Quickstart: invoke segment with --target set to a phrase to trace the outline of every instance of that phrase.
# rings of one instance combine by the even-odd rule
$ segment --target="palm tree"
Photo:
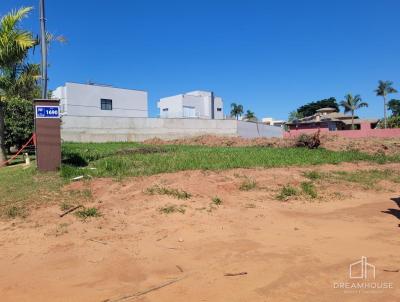
[[[245,114],[245,118],[248,120],[255,120],[257,119],[254,113],[255,112],[253,112],[249,110],[247,110]]]
[[[6,158],[4,142],[4,108],[5,96],[10,93],[10,88],[15,86],[15,81],[21,73],[21,67],[28,54],[29,49],[36,45],[36,41],[32,36],[31,32],[24,30],[19,27],[19,23],[26,17],[32,9],[31,7],[24,7],[16,11],[12,11],[1,18],[0,23],[0,106],[0,165]]]
[[[340,106],[344,107],[344,113],[351,112],[352,118],[352,128],[354,131],[354,114],[355,110],[365,107],[368,107],[368,103],[362,101],[360,95],[355,95],[354,98],[351,94],[347,94],[346,96],[345,94],[345,99],[340,102]]]
[[[391,86],[394,84],[390,81],[384,81],[380,80],[378,86],[378,87],[375,91],[377,96],[382,96],[384,101],[384,128],[387,128],[387,113],[386,106],[387,108],[386,97],[387,95],[393,93],[397,93],[397,90]]]
[[[244,112],[243,107],[242,105],[234,103],[232,103],[231,106],[231,117],[235,117],[238,121],[239,118],[243,113]]]

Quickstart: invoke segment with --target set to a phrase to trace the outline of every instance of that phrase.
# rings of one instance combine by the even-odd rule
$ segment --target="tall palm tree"
[[[397,91],[396,89],[392,87],[393,83],[392,81],[384,81],[380,80],[378,84],[378,88],[375,91],[377,96],[382,96],[384,101],[384,128],[387,128],[387,107],[386,98],[388,94],[397,93]]]
[[[245,118],[248,120],[256,120],[256,116],[255,116],[254,112],[253,112],[249,110],[247,110],[245,114]]]
[[[355,110],[365,107],[368,107],[368,103],[362,101],[360,95],[355,95],[354,98],[351,94],[347,94],[346,96],[345,94],[345,99],[340,102],[340,106],[344,107],[344,113],[351,112],[352,118],[352,129],[354,129],[354,114]]]
[[[231,116],[236,118],[238,120],[239,118],[243,113],[244,112],[243,107],[242,105],[234,103],[232,103],[231,106]]]
[[[36,41],[32,36],[31,32],[24,30],[19,27],[20,22],[26,17],[32,9],[31,7],[24,7],[18,10],[14,10],[2,17],[0,21],[0,82],[2,85],[0,88],[0,165],[6,158],[4,143],[4,105],[5,97],[9,92],[10,86],[14,85],[13,79],[16,79],[20,71],[18,70],[23,63],[28,54],[29,49],[36,45]]]

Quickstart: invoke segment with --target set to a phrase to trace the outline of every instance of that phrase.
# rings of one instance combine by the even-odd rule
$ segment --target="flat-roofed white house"
[[[83,84],[67,82],[65,85],[57,88],[53,91],[52,96],[54,98],[60,99],[61,114],[70,116],[83,117],[148,117],[148,95],[146,91],[118,88],[110,86],[94,84]]]
[[[160,111],[160,118],[189,118],[212,119],[224,119],[223,106],[223,101],[221,97],[216,97],[213,92],[203,91],[193,91],[191,92],[168,97],[161,98],[157,104]]]

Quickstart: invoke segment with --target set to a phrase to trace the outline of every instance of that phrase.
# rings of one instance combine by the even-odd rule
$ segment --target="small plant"
[[[239,190],[244,191],[248,191],[253,189],[256,188],[257,184],[256,181],[253,180],[249,178],[246,178],[246,180],[242,182],[239,188]]]
[[[289,185],[285,185],[281,190],[279,194],[275,197],[279,200],[283,200],[281,201],[288,200],[289,198],[289,197],[298,195],[298,191],[293,187]]]
[[[295,143],[296,147],[306,147],[310,149],[315,149],[319,147],[320,143],[320,132],[318,129],[318,131],[311,135],[307,134],[304,133],[298,136]]]
[[[212,199],[212,203],[218,206],[222,204],[222,200],[218,197],[213,197]]]
[[[182,190],[174,189],[163,187],[161,187],[157,185],[151,187],[146,189],[146,193],[152,195],[156,194],[163,195],[167,195],[172,196],[178,199],[189,199],[191,196],[191,194],[187,192]]]
[[[312,182],[303,182],[302,181],[301,186],[303,193],[307,195],[312,198],[316,198],[317,196],[317,194],[315,186]]]
[[[183,214],[185,213],[185,209],[183,205],[177,206],[179,205],[171,204],[164,205],[166,206],[160,208],[159,210],[161,213],[168,214],[178,212]]]
[[[12,218],[13,219],[18,217],[25,218],[26,218],[27,214],[26,210],[24,207],[10,206],[5,210],[5,214],[8,218]]]
[[[90,217],[97,217],[101,216],[100,212],[99,211],[97,208],[92,207],[90,208],[85,208],[76,212],[75,215],[80,218],[85,220],[86,219]]]
[[[305,177],[311,180],[317,180],[322,178],[322,174],[320,172],[316,171],[308,171],[303,173],[304,177]]]

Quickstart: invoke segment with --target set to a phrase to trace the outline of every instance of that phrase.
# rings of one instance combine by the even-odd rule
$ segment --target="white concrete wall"
[[[62,116],[61,136],[64,141],[87,142],[129,141],[142,141],[148,139],[157,137],[166,140],[207,134],[225,136],[236,136],[253,137],[264,136],[268,137],[277,136],[281,133],[272,126],[260,125],[260,134],[258,134],[254,123],[250,123],[233,120],[186,119],[134,118],[93,117]]]
[[[94,116],[129,117],[148,117],[147,92],[138,90],[124,89],[105,86],[71,83],[66,83],[66,85],[62,87],[58,87],[53,93],[53,98],[59,98],[63,114],[74,116]],[[101,110],[101,99],[112,99],[112,110]]]
[[[276,126],[272,126],[266,125],[262,123],[250,122],[241,121],[237,121],[238,125],[237,130],[238,136],[246,138],[267,137],[283,137],[283,134],[284,130],[280,127]]]

